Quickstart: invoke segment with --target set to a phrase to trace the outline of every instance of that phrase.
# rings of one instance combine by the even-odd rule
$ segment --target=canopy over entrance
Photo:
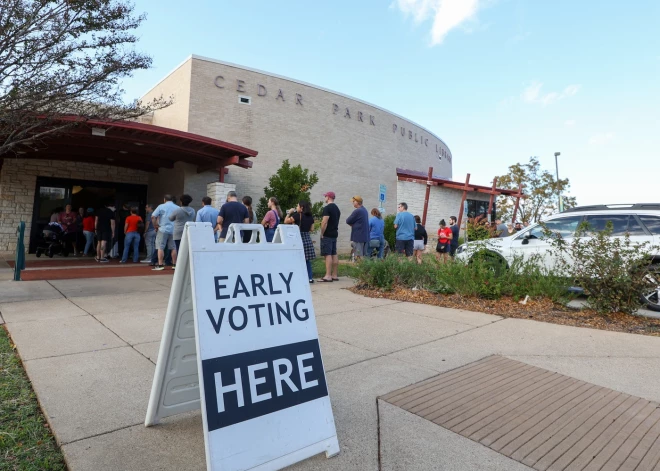
[[[252,167],[253,162],[246,159],[257,156],[258,152],[250,149],[215,139],[191,133],[137,122],[121,121],[83,120],[77,117],[62,117],[59,121],[69,121],[76,124],[64,133],[35,142],[18,150],[19,158],[73,161],[85,162],[125,167],[150,172],[158,172],[158,168],[173,168],[175,162],[179,161],[197,165],[198,172],[209,171],[218,171],[222,182],[228,166],[235,165],[244,168]]]

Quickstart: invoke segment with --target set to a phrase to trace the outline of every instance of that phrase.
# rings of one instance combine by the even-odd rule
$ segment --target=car
[[[540,223],[533,224],[508,237],[489,239],[480,243],[476,242],[461,245],[457,250],[457,259],[468,262],[477,252],[488,257],[501,266],[508,267],[517,258],[537,261],[550,270],[556,267],[557,259],[552,250],[553,242],[546,235],[548,230],[562,237],[568,244],[573,239],[579,226],[585,221],[591,230],[600,231],[605,229],[608,222],[612,223],[612,237],[620,237],[628,234],[632,244],[646,244],[650,248],[649,255],[655,268],[652,272],[660,275],[660,254],[656,250],[660,245],[660,203],[641,203],[639,204],[624,204],[585,206],[572,208],[551,216]],[[643,301],[649,309],[660,312],[660,276],[649,275],[652,287],[643,296]]]

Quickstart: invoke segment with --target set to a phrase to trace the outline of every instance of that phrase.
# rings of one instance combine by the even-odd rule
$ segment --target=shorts
[[[112,242],[112,231],[108,230],[106,231],[96,231],[96,236],[98,241]]]
[[[320,241],[321,252],[321,256],[332,256],[337,255],[337,239],[328,237],[322,237]]]
[[[354,255],[357,257],[365,256],[366,254],[366,242],[351,242],[351,245],[353,249]]]
[[[414,245],[414,240],[398,240],[397,238],[395,248],[397,253],[401,253],[401,254],[405,253],[405,255],[409,257],[413,255]]]
[[[451,246],[449,242],[443,244],[439,242],[438,243],[436,247],[436,252],[441,253],[450,253],[451,249]]]
[[[414,250],[420,251],[424,251],[425,247],[424,241],[422,240],[415,240],[413,246]]]
[[[165,233],[158,230],[156,237],[156,241],[155,245],[157,250],[165,250],[166,248],[170,250],[175,250],[176,248],[175,243],[173,238],[173,234]]]

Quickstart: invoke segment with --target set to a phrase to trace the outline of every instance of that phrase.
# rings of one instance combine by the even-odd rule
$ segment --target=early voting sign
[[[322,452],[329,456],[339,453],[339,449],[319,344],[301,237],[297,226],[279,225],[272,243],[266,243],[262,225],[231,224],[225,243],[215,243],[209,223],[188,223],[181,243],[146,420],[146,426],[156,424],[161,418],[202,407],[207,470],[276,470]],[[241,230],[254,231],[250,243],[242,243]]]

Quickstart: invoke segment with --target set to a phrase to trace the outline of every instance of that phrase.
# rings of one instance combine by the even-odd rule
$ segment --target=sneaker
[[[141,262],[139,263],[147,263],[151,264],[151,259],[144,259],[139,261]]]
[[[124,260],[120,260],[120,262],[118,263],[124,264],[127,262]]]
[[[99,262],[103,263],[107,263],[110,261],[106,258],[102,258],[98,260]]]
[[[155,265],[153,269],[152,267],[152,271],[161,271],[165,269],[166,268],[162,265],[156,265],[156,267]]]
[[[176,268],[176,264],[174,264],[171,266],[172,270],[175,270]]]

